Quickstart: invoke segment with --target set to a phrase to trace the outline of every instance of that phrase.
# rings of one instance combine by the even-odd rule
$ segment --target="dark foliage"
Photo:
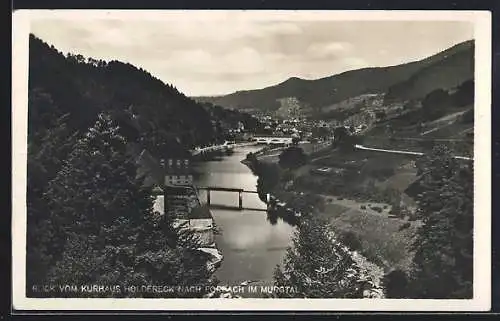
[[[84,131],[91,126],[99,112],[105,111],[111,114],[120,127],[120,133],[129,141],[139,142],[155,156],[182,154],[185,147],[201,146],[224,140],[224,129],[236,124],[240,121],[248,128],[258,127],[258,121],[251,116],[228,111],[209,105],[202,106],[184,95],[171,85],[167,85],[144,70],[127,63],[116,61],[107,62],[90,58],[86,60],[80,55],[64,55],[31,34],[30,39],[30,52],[29,89],[33,104],[29,109],[29,122],[30,134],[35,130],[49,127],[48,121],[55,116],[68,114],[68,128],[74,131]]]
[[[450,97],[446,91],[442,89],[436,89],[427,95],[422,101],[422,105],[423,119],[427,121],[436,119],[444,115],[446,111],[446,108],[450,105],[451,101]]]
[[[410,227],[411,225],[411,223],[409,222],[407,222],[403,224],[399,227],[398,231],[401,231]]]
[[[30,224],[36,221],[36,227],[43,227],[45,231],[31,230],[28,234],[27,261],[38,268],[27,269],[27,294],[33,296],[41,293],[31,293],[31,284],[73,285],[79,288],[83,285],[94,284],[112,287],[120,287],[121,291],[64,293],[46,293],[47,296],[112,297],[142,296],[146,294],[126,293],[127,284],[136,286],[156,284],[181,285],[202,285],[208,282],[209,274],[206,266],[207,258],[196,250],[199,246],[193,235],[186,231],[175,229],[169,218],[152,212],[151,190],[142,186],[142,178],[136,176],[137,168],[134,160],[126,154],[126,141],[108,115],[99,114],[98,120],[83,137],[79,139],[56,175],[48,184],[41,196],[47,213],[45,217],[33,212]],[[43,236],[36,241],[36,235]]]
[[[423,225],[419,230],[414,243],[415,254],[414,259],[414,271],[412,286],[414,293],[421,298],[472,298],[473,246],[473,169],[471,163],[464,164],[453,158],[449,150],[442,146],[437,146],[432,153],[423,159],[423,175],[420,183],[424,191],[417,195],[418,209],[417,214],[423,221]]]
[[[333,147],[336,148],[338,147],[341,151],[350,152],[355,150],[355,144],[362,144],[362,137],[354,134],[344,126],[341,126],[334,129],[334,138]]]
[[[408,291],[408,286],[409,282],[408,277],[404,271],[399,270],[395,270],[385,275],[382,281],[384,285],[385,291],[385,296],[390,299],[392,298],[396,299],[407,298],[411,297],[411,295]]]
[[[28,129],[27,266],[36,267],[27,269],[27,291],[31,291],[30,284],[53,282],[153,283],[178,284],[184,282],[188,284],[207,282],[206,257],[196,250],[196,243],[192,236],[174,229],[168,220],[156,217],[151,211],[149,193],[136,178],[135,155],[127,150],[132,143],[146,149],[156,158],[186,154],[186,148],[224,140],[223,132],[213,126],[212,120],[222,124],[241,121],[248,127],[256,126],[251,117],[232,113],[215,113],[180,93],[173,86],[165,84],[148,73],[129,64],[113,61],[107,62],[72,54],[65,56],[31,34],[30,39]]]
[[[291,146],[282,152],[279,157],[279,165],[283,168],[291,169],[299,167],[307,163],[307,156],[304,152],[302,148],[295,146]]]
[[[475,80],[471,79],[464,82],[459,86],[458,85],[457,91],[452,97],[453,101],[456,106],[460,107],[472,104],[474,103],[474,92],[475,90],[474,85],[474,81]]]
[[[351,231],[347,231],[343,233],[342,233],[340,238],[340,242],[347,246],[350,249],[354,251],[358,251],[362,250],[362,246],[361,241],[358,235]]]
[[[281,287],[290,287],[295,290],[290,293],[276,293],[280,297],[309,298],[361,298],[362,294],[358,283],[359,269],[351,257],[341,250],[341,245],[333,240],[327,222],[321,219],[311,211],[304,213],[304,218],[298,226],[298,229],[293,239],[293,245],[288,249],[282,268],[279,264],[275,269],[274,278],[275,285]]]

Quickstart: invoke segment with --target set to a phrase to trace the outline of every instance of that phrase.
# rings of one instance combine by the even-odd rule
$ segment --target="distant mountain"
[[[405,81],[395,84],[389,88],[385,97],[387,101],[396,100],[401,100],[420,99],[432,91],[440,88],[447,90],[459,86],[465,81],[474,79],[474,41],[467,41],[451,48],[427,59],[432,60],[430,64],[424,66],[414,73]]]
[[[474,73],[474,40],[469,40],[422,60],[395,66],[368,68],[359,69],[315,80],[309,80],[293,77],[277,85],[255,90],[239,91],[225,96],[205,97],[193,97],[196,101],[209,102],[228,108],[237,109],[249,109],[274,111],[287,106],[283,106],[283,102],[291,101],[295,105],[298,101],[301,108],[318,112],[344,100],[365,94],[377,94],[388,93],[387,98],[392,101],[423,98],[427,94],[435,89],[440,88],[446,89],[454,87],[473,77]]]

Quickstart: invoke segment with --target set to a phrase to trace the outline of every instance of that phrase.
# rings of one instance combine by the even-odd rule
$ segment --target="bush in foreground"
[[[299,225],[293,240],[293,245],[289,248],[285,257],[283,267],[278,265],[275,270],[274,278],[276,286],[292,287],[295,291],[291,293],[276,293],[280,297],[311,298],[362,298],[358,283],[359,269],[351,257],[341,249],[341,245],[332,239],[327,222],[310,213]]]

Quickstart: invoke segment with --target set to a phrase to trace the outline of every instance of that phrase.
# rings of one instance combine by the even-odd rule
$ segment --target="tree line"
[[[32,296],[50,296],[55,294],[37,292],[32,285],[57,284],[95,284],[122,285],[122,289],[128,284],[137,286],[155,284],[203,286],[212,280],[206,265],[209,258],[198,250],[198,243],[190,233],[174,227],[171,218],[154,213],[150,187],[144,184],[144,177],[137,177],[137,156],[132,145],[146,150],[156,159],[186,155],[187,149],[224,139],[225,132],[214,125],[243,121],[247,127],[255,126],[251,117],[233,112],[227,113],[212,106],[204,106],[185,96],[173,86],[164,83],[147,72],[130,64],[117,61],[108,62],[70,53],[66,55],[30,34],[29,69],[27,195],[27,295]],[[201,295],[201,293],[163,294],[158,296]],[[113,296],[137,296],[137,293],[114,293]]]

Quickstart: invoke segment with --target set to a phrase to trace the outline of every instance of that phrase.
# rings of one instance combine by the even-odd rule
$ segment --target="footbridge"
[[[291,145],[293,141],[293,137],[286,137],[266,136],[255,136],[253,139],[254,143],[258,144],[277,145]]]
[[[247,193],[248,194],[258,194],[258,191],[254,190],[247,190],[240,188],[233,188],[213,186],[196,186],[196,189],[201,190],[205,190],[207,195],[207,205],[211,207],[220,208],[236,208],[231,206],[219,205],[211,205],[211,191],[216,191],[227,192],[238,193],[238,204],[237,209],[241,210],[245,209],[267,211],[265,209],[245,208],[243,206],[243,194]],[[267,194],[267,203],[269,202],[270,194]]]

